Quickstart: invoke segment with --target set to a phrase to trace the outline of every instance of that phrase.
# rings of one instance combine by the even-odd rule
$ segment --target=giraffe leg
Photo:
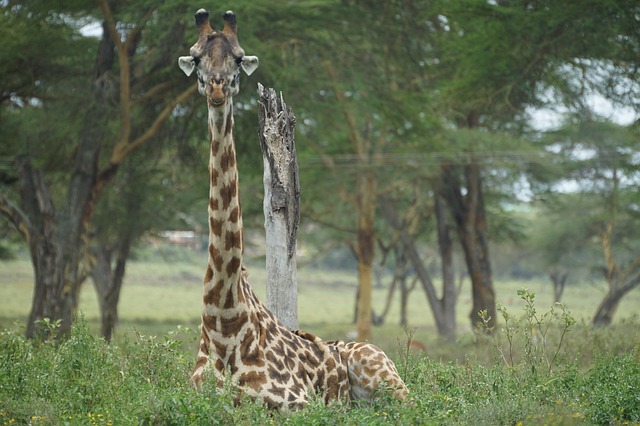
[[[201,337],[199,347],[199,351],[197,356],[193,374],[190,379],[192,386],[197,389],[201,386],[205,379],[205,373],[213,369],[214,376],[217,381],[217,386],[221,387],[224,382],[224,372],[219,370],[221,363],[212,362],[212,357],[209,346],[210,340],[202,326],[201,331]]]

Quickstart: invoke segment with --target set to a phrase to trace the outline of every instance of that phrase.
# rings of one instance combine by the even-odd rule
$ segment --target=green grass
[[[348,408],[340,405],[327,407],[315,400],[302,412],[285,414],[272,412],[252,400],[234,408],[230,388],[221,393],[208,387],[197,393],[188,386],[196,345],[201,295],[201,262],[182,260],[178,262],[130,262],[120,304],[121,320],[114,343],[109,345],[97,336],[99,314],[91,285],[84,287],[79,308],[84,312],[68,340],[57,346],[51,342],[33,343],[21,335],[31,302],[32,276],[30,263],[22,259],[2,264],[0,271],[0,329],[6,329],[0,335],[0,424],[269,424],[637,424],[640,420],[640,323],[634,315],[640,301],[637,292],[630,293],[618,310],[614,324],[605,329],[592,330],[589,321],[603,294],[602,287],[568,287],[564,298],[577,322],[564,334],[562,316],[544,316],[551,304],[551,289],[540,283],[496,282],[497,297],[510,315],[506,323],[502,317],[493,336],[469,332],[469,289],[464,287],[458,305],[459,340],[452,345],[438,341],[424,294],[416,289],[410,298],[408,331],[399,326],[398,300],[384,326],[374,328],[374,341],[391,355],[412,393],[409,405],[381,397],[372,403]],[[302,269],[299,274],[299,315],[301,327],[328,339],[343,338],[355,326],[351,323],[355,291],[355,277],[348,274]],[[249,277],[260,297],[264,297],[264,272],[254,264]],[[426,353],[409,352],[403,348],[409,334],[426,345]],[[386,290],[374,289],[374,306],[378,312],[383,308]],[[534,293],[536,314],[526,310],[525,296]],[[525,285],[530,292],[516,294]],[[543,327],[536,329],[536,317]]]
[[[233,405],[233,390],[230,386],[218,393],[209,382],[197,393],[187,384],[192,362],[173,333],[158,338],[136,335],[121,339],[119,343],[109,345],[90,331],[82,318],[74,326],[71,337],[57,346],[51,342],[35,344],[14,330],[0,333],[0,424],[69,425],[171,424],[176,425],[240,425],[288,424],[292,425],[361,424],[632,424],[640,423],[640,352],[628,344],[625,353],[615,354],[610,352],[599,354],[588,369],[577,368],[571,351],[563,351],[568,357],[557,363],[554,371],[548,372],[535,359],[529,363],[520,362],[508,368],[496,363],[482,363],[468,359],[463,363],[449,363],[407,353],[395,360],[411,392],[408,404],[395,401],[382,394],[372,402],[350,407],[335,405],[327,407],[315,399],[305,410],[292,413],[273,412],[256,402],[247,400],[239,406]],[[493,351],[485,338],[476,342],[477,349]]]
[[[116,332],[117,338],[134,331],[147,335],[163,335],[179,325],[196,330],[200,322],[201,285],[204,268],[203,256],[181,253],[177,261],[165,260],[129,262],[119,305],[120,322]],[[299,326],[328,340],[344,339],[356,328],[352,322],[356,288],[356,274],[339,271],[322,271],[303,267],[299,272]],[[33,288],[33,274],[30,262],[24,259],[0,263],[0,328],[23,328],[30,308]],[[459,359],[460,353],[448,355],[451,349],[442,347],[436,336],[433,318],[423,291],[419,286],[410,294],[408,310],[409,332],[413,333],[413,338],[428,347],[427,353],[438,358]],[[495,283],[498,302],[512,310],[520,310],[524,303],[515,295],[518,289],[525,287],[536,294],[536,304],[543,309],[552,305],[552,290],[549,283],[537,281],[517,282],[500,281]],[[605,292],[604,286],[586,284],[567,288],[563,301],[568,304],[572,316],[580,322],[588,324]],[[397,352],[400,343],[406,342],[407,332],[399,324],[399,295],[396,294],[392,308],[384,325],[373,329],[373,342],[389,352]],[[457,324],[461,343],[469,341],[471,300],[468,280],[463,286],[457,305]],[[99,331],[99,311],[93,286],[88,280],[81,292],[80,307],[91,330]],[[614,324],[623,324],[635,315],[640,304],[640,291],[633,291],[623,300],[614,319]],[[263,264],[255,262],[249,265],[249,280],[258,296],[265,301],[265,273]],[[373,308],[378,313],[382,312],[387,294],[386,288],[373,288]],[[195,344],[189,348],[195,351]]]

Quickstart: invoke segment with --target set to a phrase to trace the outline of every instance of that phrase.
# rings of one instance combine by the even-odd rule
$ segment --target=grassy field
[[[296,413],[276,413],[251,400],[234,407],[232,387],[220,393],[208,385],[196,394],[187,383],[194,359],[201,294],[202,262],[183,260],[130,262],[120,304],[121,320],[114,345],[97,338],[98,310],[91,285],[84,286],[80,308],[85,316],[76,323],[71,337],[57,346],[54,342],[33,343],[20,335],[31,303],[33,279],[29,262],[21,260],[0,263],[0,331],[0,424],[141,425],[284,424],[296,425],[355,424],[640,424],[640,323],[635,316],[640,300],[636,290],[622,303],[613,326],[595,331],[588,323],[605,289],[594,287],[568,287],[565,299],[572,313],[548,314],[551,303],[551,289],[537,282],[496,282],[498,298],[512,316],[493,336],[470,332],[468,328],[469,288],[464,287],[458,306],[458,341],[450,346],[437,340],[425,296],[417,289],[412,293],[409,310],[409,331],[398,326],[398,301],[384,326],[374,328],[374,341],[390,353],[410,390],[409,404],[391,400],[383,394],[370,403],[349,407],[338,405],[327,407],[313,400],[307,409]],[[328,339],[343,338],[355,328],[351,322],[355,290],[354,275],[302,269],[299,275],[300,325]],[[251,265],[250,278],[259,296],[264,297],[264,273],[259,265]],[[404,350],[408,333],[426,345],[426,353]],[[536,312],[523,310],[527,302],[516,294],[521,287],[528,287]],[[387,293],[383,288],[374,290],[374,308],[380,313]],[[534,326],[540,319],[542,328]]]
[[[202,259],[184,260],[184,253],[180,260],[175,262],[164,260],[137,262],[129,262],[119,305],[120,319],[117,336],[136,330],[145,335],[162,335],[181,326],[196,330],[200,322],[201,284],[204,268]],[[299,272],[299,322],[301,328],[320,335],[327,340],[344,339],[356,329],[352,321],[356,287],[356,273],[325,271],[303,267]],[[434,321],[424,293],[418,286],[410,295],[408,313],[409,331],[399,326],[399,297],[397,293],[384,326],[373,328],[373,342],[392,352],[398,350],[398,342],[406,341],[407,332],[413,333],[414,338],[433,350],[432,355],[442,356],[436,349]],[[0,263],[0,328],[24,327],[31,303],[33,288],[33,276],[31,264],[27,259]],[[549,283],[537,281],[517,282],[499,282],[495,283],[498,302],[513,312],[520,311],[524,303],[516,295],[517,290],[525,287],[536,295],[536,305],[543,310],[552,305],[552,290]],[[604,286],[586,285],[567,287],[564,300],[575,319],[588,324],[605,292]],[[80,308],[91,330],[99,330],[99,311],[93,287],[88,281],[81,293]],[[471,307],[469,282],[463,286],[457,308],[457,325],[462,340],[470,330],[469,314]],[[640,304],[640,290],[631,293],[623,300],[615,317],[616,324],[627,321],[637,315]],[[264,301],[265,289],[265,273],[263,264],[255,262],[249,266],[249,279],[258,296]],[[383,310],[387,293],[387,288],[375,288],[373,292],[373,309],[379,313]]]

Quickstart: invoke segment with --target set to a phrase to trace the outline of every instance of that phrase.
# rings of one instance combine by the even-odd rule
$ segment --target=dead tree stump
[[[296,254],[297,234],[299,223],[299,207],[300,189],[295,144],[294,140],[295,118],[293,111],[285,104],[281,94],[277,96],[274,89],[266,89],[258,83],[259,101],[259,136],[264,162],[264,198],[263,207],[265,218],[266,242],[266,266],[267,278],[266,301],[267,308],[289,329],[298,329]]]

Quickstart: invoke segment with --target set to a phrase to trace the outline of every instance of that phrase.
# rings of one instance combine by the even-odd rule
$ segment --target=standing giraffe
[[[292,332],[282,325],[257,298],[247,280],[247,272],[242,264],[243,250],[243,231],[238,189],[238,175],[233,130],[233,96],[238,93],[240,68],[250,75],[258,66],[258,57],[246,56],[237,39],[236,15],[230,11],[223,14],[224,26],[220,32],[210,26],[208,11],[201,9],[194,15],[199,37],[191,48],[189,56],[179,57],[178,64],[188,77],[196,71],[199,92],[207,99],[210,142],[210,171],[208,264],[204,279],[201,336],[196,365],[191,379],[196,388],[204,379],[205,372],[211,372],[220,385],[227,377],[244,392],[263,401],[273,408],[292,408],[304,406],[308,402],[309,392],[318,392],[326,403],[336,400],[346,402],[355,396],[353,390],[362,386],[371,391],[377,387],[376,375],[384,376],[389,385],[400,383],[402,389],[406,390],[394,367],[390,374],[380,375],[376,368],[388,368],[388,364],[367,364],[365,354],[339,342],[327,343],[305,332]],[[360,374],[353,389],[350,383],[356,370]],[[378,350],[387,361],[393,365],[382,352]],[[366,348],[378,348],[365,344]]]

